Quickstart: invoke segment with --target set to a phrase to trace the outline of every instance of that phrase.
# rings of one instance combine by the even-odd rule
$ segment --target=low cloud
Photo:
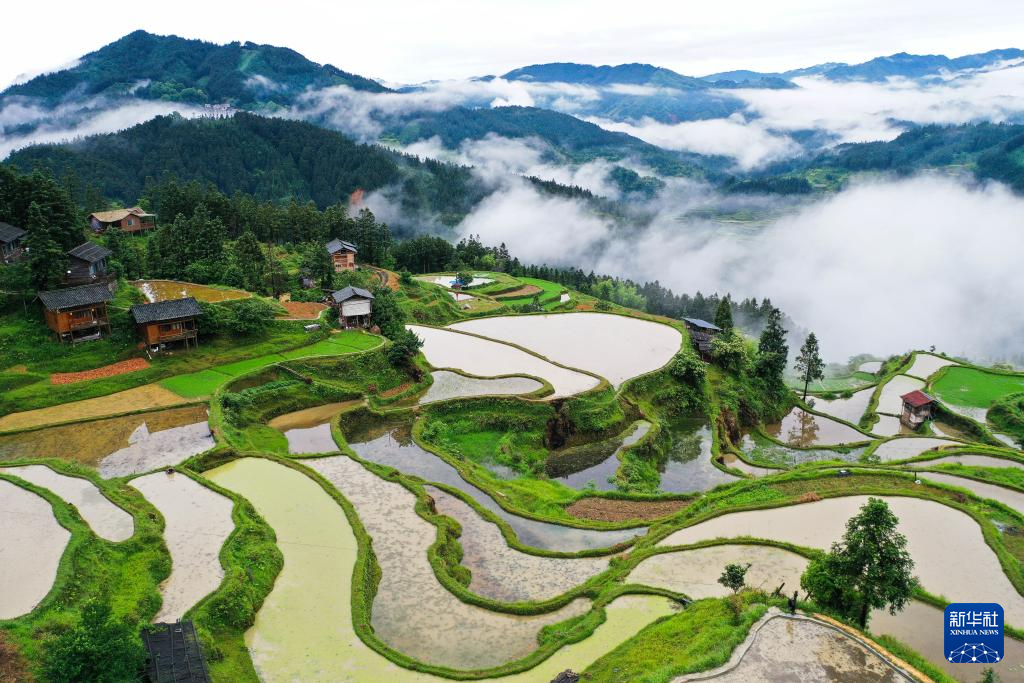
[[[512,251],[535,263],[570,265],[640,280],[656,280],[678,292],[731,292],[737,297],[769,297],[799,324],[819,334],[826,357],[838,361],[860,352],[887,354],[935,345],[942,351],[985,359],[1020,357],[1024,350],[1024,317],[1016,303],[1024,299],[1024,277],[1019,266],[1019,254],[1024,253],[1024,200],[997,184],[975,187],[947,178],[924,176],[901,181],[861,183],[835,196],[791,211],[761,230],[751,227],[748,235],[727,230],[714,221],[680,217],[679,204],[715,200],[699,187],[688,187],[648,225],[621,235],[622,229],[571,200],[544,196],[524,186],[493,195],[460,225],[460,234],[480,234],[486,243],[505,242]]]

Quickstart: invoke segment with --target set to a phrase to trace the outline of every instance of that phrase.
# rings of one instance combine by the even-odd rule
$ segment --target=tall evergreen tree
[[[758,369],[760,376],[781,386],[788,359],[788,345],[786,341],[786,332],[782,325],[782,318],[780,309],[772,307],[767,314],[765,327],[760,337],[758,348]]]
[[[814,380],[823,379],[825,364],[820,355],[819,345],[815,334],[811,331],[805,340],[796,359],[795,364],[796,369],[804,383],[803,397],[806,401],[809,383]]]
[[[27,213],[27,222],[28,236],[26,240],[28,251],[28,265],[32,286],[38,290],[47,290],[55,288],[62,280],[66,271],[68,256],[58,240],[58,231],[53,229],[42,209],[37,203],[32,202]]]
[[[235,242],[232,256],[235,265],[241,270],[243,285],[246,290],[259,292],[263,289],[267,266],[266,257],[254,233],[250,230],[246,230]]]
[[[720,300],[715,313],[714,324],[722,329],[723,333],[727,334],[731,334],[734,326],[733,320],[732,303],[730,296],[727,295]]]

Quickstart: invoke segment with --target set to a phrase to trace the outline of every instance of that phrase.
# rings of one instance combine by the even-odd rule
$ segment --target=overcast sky
[[[104,0],[97,2],[16,2],[5,8],[6,29],[0,45],[0,86],[22,75],[52,70],[135,29],[222,42],[246,40],[293,48],[314,60],[367,76],[404,83],[505,72],[520,65],[554,61],[604,63],[649,62],[693,76],[737,68],[779,70],[828,61],[858,61],[896,52],[963,54],[1003,47],[1024,47],[1024,4],[1019,0],[773,0],[706,0],[588,0],[456,0],[351,2],[311,0],[254,0],[244,4],[197,0],[153,3]]]

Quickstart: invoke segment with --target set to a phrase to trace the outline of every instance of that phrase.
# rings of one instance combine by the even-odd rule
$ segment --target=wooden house
[[[682,318],[690,335],[693,346],[704,360],[708,360],[711,358],[712,344],[714,340],[721,331],[716,325],[700,319]]]
[[[23,229],[14,226],[4,222],[0,222],[0,262],[6,264],[18,261],[24,253],[24,242],[27,232]]]
[[[139,335],[145,343],[151,347],[180,342],[187,348],[198,345],[198,330],[195,318],[203,314],[198,302],[192,296],[183,298],[168,300],[152,303],[132,305],[131,312]]]
[[[369,327],[372,315],[372,303],[374,298],[373,294],[366,290],[358,287],[348,286],[332,293],[328,299],[330,304],[337,309],[339,323],[344,327]]]
[[[932,397],[920,390],[916,390],[901,396],[902,404],[901,421],[906,427],[917,430],[924,422],[932,417],[935,401]]]
[[[155,215],[146,212],[138,206],[128,208],[97,212],[90,215],[90,227],[97,233],[103,232],[109,228],[113,227],[129,233],[136,233],[151,229],[156,227]]]
[[[358,251],[355,245],[349,242],[338,239],[335,239],[326,244],[326,248],[331,257],[335,272],[342,272],[346,270],[351,270],[356,268],[356,263],[355,259]]]
[[[113,278],[113,274],[107,272],[108,259],[113,253],[108,249],[90,240],[68,251],[68,266],[64,280],[66,284],[75,285],[98,283],[109,283]]]
[[[38,297],[44,307],[44,315],[47,325],[62,342],[75,342],[86,341],[100,338],[105,330],[109,335],[110,327],[106,303],[114,297],[105,284],[92,284],[81,286],[38,293]]]

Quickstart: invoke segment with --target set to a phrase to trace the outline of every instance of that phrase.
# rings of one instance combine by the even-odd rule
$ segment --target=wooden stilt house
[[[57,290],[39,292],[38,297],[44,307],[44,315],[47,325],[57,336],[60,341],[73,343],[99,339],[105,331],[109,334],[110,327],[106,303],[114,297],[105,284],[93,284]]]
[[[197,301],[192,296],[179,299],[167,300],[153,303],[132,305],[131,310],[140,338],[150,347],[157,347],[180,342],[186,348],[198,346],[198,328],[195,320],[203,313]]]
[[[712,344],[714,340],[721,331],[716,325],[700,319],[682,318],[689,332],[693,346],[698,352],[702,359],[707,360],[711,359]]]

